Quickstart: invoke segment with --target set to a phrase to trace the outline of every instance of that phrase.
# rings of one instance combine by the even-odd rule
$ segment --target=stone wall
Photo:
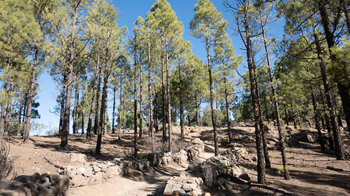
[[[46,173],[42,174],[35,173],[34,175],[25,175],[19,176],[10,181],[0,183],[0,195],[5,196],[56,196],[65,195],[65,193],[69,187],[69,178],[67,175],[49,174]]]

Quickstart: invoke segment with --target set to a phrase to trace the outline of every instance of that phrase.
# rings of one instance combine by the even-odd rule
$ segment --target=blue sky
[[[47,131],[51,131],[58,128],[59,116],[52,113],[56,104],[56,98],[58,94],[57,84],[52,79],[50,75],[46,72],[44,72],[38,77],[39,89],[38,94],[36,98],[40,105],[38,109],[41,116],[41,118],[33,121],[36,123],[41,125],[40,128],[34,128],[31,134],[46,134]],[[194,15],[194,7],[198,0],[168,0],[172,7],[172,8],[176,13],[179,21],[182,21],[185,28],[184,33],[184,40],[192,42],[192,52],[205,62],[206,62],[206,54],[204,48],[204,44],[198,39],[193,38],[190,33],[189,24]],[[118,19],[119,26],[127,26],[129,31],[129,35],[132,33],[133,25],[139,15],[145,18],[146,14],[150,9],[152,5],[157,1],[155,0],[113,0],[112,3],[119,13],[119,21]],[[237,55],[244,55],[244,51],[242,49],[242,43],[238,35],[233,33],[232,27],[233,25],[231,12],[223,6],[223,0],[212,0],[218,11],[222,13],[224,18],[228,21],[229,27],[228,32],[230,36]],[[270,36],[280,38],[283,32],[283,21],[277,21],[274,25],[270,27]],[[108,110],[109,115],[111,116],[112,96],[109,95]],[[245,70],[246,65],[244,60],[239,69]]]

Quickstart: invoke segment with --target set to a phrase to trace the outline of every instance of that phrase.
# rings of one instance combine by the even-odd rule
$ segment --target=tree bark
[[[1,148],[3,136],[5,123],[5,113],[6,99],[2,99],[1,102],[1,109],[0,126],[0,146]],[[10,63],[8,59],[8,63],[7,61],[6,66],[3,73],[4,77],[3,84],[4,97],[7,97],[7,94],[8,78],[10,67]]]
[[[95,113],[94,130],[94,134],[97,134],[98,130],[99,122],[99,107],[100,99],[101,77],[102,79],[101,72],[102,67],[101,69],[100,57],[98,53],[97,60],[98,67],[97,74],[97,80],[96,97],[96,102],[95,109],[96,109]]]
[[[63,126],[64,110],[65,112],[64,108],[65,106],[65,102],[66,96],[65,98],[66,92],[66,82],[67,78],[65,74],[63,77],[62,85],[61,100],[60,116],[59,125],[59,135],[61,135],[62,134]]]
[[[143,113],[143,94],[142,96],[143,90],[143,86],[142,77],[143,79],[142,74],[143,76],[142,71],[143,71],[142,68],[142,62],[141,55],[140,53],[139,72],[140,77],[139,78],[140,82],[139,86],[140,85],[139,95],[140,99],[139,103],[140,107],[139,110],[140,108],[139,115],[139,138],[142,139],[143,129],[143,122],[142,124],[143,118],[142,119]]]
[[[244,18],[245,38],[246,50],[247,60],[249,72],[250,85],[252,101],[252,105],[254,114],[255,127],[256,145],[258,163],[257,164],[258,182],[262,184],[266,184],[265,175],[265,164],[263,150],[262,141],[261,118],[259,110],[258,90],[257,87],[256,68],[254,62],[252,62],[252,58],[251,54],[252,54],[251,36],[249,31],[250,27],[248,21],[247,5],[244,5]]]
[[[106,63],[105,66],[103,82],[102,98],[100,112],[100,120],[98,125],[97,134],[97,141],[96,150],[96,154],[100,154],[101,152],[102,134],[102,130],[104,127],[106,117],[105,112],[106,114],[107,104],[107,93],[108,75],[109,77],[108,71],[109,71],[107,67],[108,65],[108,63]],[[104,131],[107,132],[107,130]]]
[[[31,121],[30,123],[31,117],[32,104],[33,100],[34,88],[36,77],[36,72],[37,64],[38,60],[39,50],[36,46],[34,50],[32,69],[31,72],[31,78],[29,87],[27,95],[28,96],[26,116],[25,117],[25,122],[23,130],[23,140],[25,143],[28,137],[29,137],[29,133],[31,126]]]
[[[95,74],[95,76],[92,81],[92,96],[90,104],[90,109],[88,119],[88,124],[86,133],[86,137],[87,139],[91,139],[92,120],[94,114],[95,106],[95,98],[97,95],[96,83],[99,78],[97,78],[98,74]],[[96,67],[96,73],[98,73],[99,67],[99,59],[98,59]]]
[[[135,45],[134,52],[134,85],[134,118],[134,156],[135,160],[137,156],[137,83],[136,85],[137,77],[137,62],[136,47]],[[136,38],[135,39],[136,41]]]
[[[281,152],[283,166],[284,174],[284,178],[285,180],[289,180],[290,178],[287,163],[287,161],[285,149],[285,145],[284,138],[285,138],[284,133],[282,129],[280,113],[278,100],[277,93],[275,87],[275,82],[274,82],[271,68],[269,54],[267,42],[265,32],[265,28],[262,26],[263,41],[265,50],[267,64],[270,83],[270,87],[272,92],[275,110],[277,126],[279,135],[280,150]],[[266,156],[265,159],[266,161]]]
[[[311,97],[312,99],[313,107],[315,115],[315,122],[316,128],[318,132],[318,136],[320,145],[322,151],[325,151],[325,147],[323,138],[321,130],[320,119],[320,112],[317,107],[316,101],[313,90],[311,83],[310,84]]]
[[[167,99],[168,115],[167,114],[168,120],[168,129],[169,139],[169,143],[168,148],[170,153],[172,149],[172,135],[171,128],[172,130],[171,113],[171,104],[170,91],[169,74],[169,65],[168,59],[169,61],[168,52],[168,48],[166,48],[166,72],[167,94]],[[168,47],[167,44],[166,42],[166,47]]]
[[[324,86],[327,99],[327,104],[330,110],[331,121],[333,129],[333,135],[334,139],[335,149],[336,156],[338,160],[345,160],[345,155],[340,136],[340,131],[336,117],[336,110],[328,79],[327,80],[326,66],[321,56],[322,52],[317,33],[314,26],[313,28],[313,33],[315,40],[318,57],[320,61],[321,76],[322,76]],[[319,9],[321,17],[322,24],[325,32],[327,43],[329,50],[331,60],[334,64],[337,61],[336,56],[332,54],[331,47],[335,46],[334,39],[333,35],[329,27],[328,17],[323,0],[318,1]],[[340,83],[338,81],[338,89],[341,96],[343,92],[339,87]],[[345,112],[345,108],[343,107]]]
[[[77,132],[78,116],[78,112],[79,96],[79,79],[78,81],[79,76],[77,76],[75,87],[75,99],[74,103],[73,118],[73,134],[76,134]]]
[[[112,117],[112,134],[115,134],[115,110],[116,106],[115,108],[116,104],[116,86],[114,86],[113,89],[113,102]]]
[[[60,146],[62,147],[66,147],[68,143],[69,126],[70,116],[70,108],[71,96],[72,86],[74,81],[73,74],[74,62],[75,58],[76,40],[76,32],[77,14],[79,5],[81,1],[82,0],[75,0],[73,3],[73,17],[71,35],[71,44],[70,48],[69,65],[69,70],[67,78],[67,87],[65,105],[65,109],[63,121],[63,127],[61,137],[61,142]]]
[[[165,95],[164,78],[164,58],[162,55],[162,64],[161,68],[162,88],[162,113],[163,117],[162,115],[163,128],[162,126],[163,134],[162,139],[163,143],[165,143],[167,138],[166,135],[166,112]]]
[[[184,119],[183,103],[182,86],[181,68],[181,65],[179,62],[178,67],[179,65],[179,71],[178,69],[179,75],[179,94],[180,110],[180,127],[181,131],[180,134],[180,138],[183,142],[184,138],[184,124],[183,119],[184,121],[183,117]]]
[[[209,77],[210,95],[210,102],[211,112],[211,116],[213,127],[214,136],[214,140],[215,156],[218,156],[219,154],[218,138],[217,134],[216,121],[216,117],[214,107],[213,98],[214,100],[213,89],[212,72],[211,67],[210,50],[209,39],[207,36],[205,39],[207,56],[208,66]]]
[[[12,103],[12,96],[7,98],[7,103],[6,107],[5,120],[4,125],[5,133],[7,133],[7,135],[10,135],[10,119],[9,119],[11,111]],[[10,93],[13,94],[14,86],[14,81],[10,81],[10,85],[7,95]]]
[[[148,92],[149,116],[149,133],[152,138],[153,138],[153,114],[152,107],[153,109],[152,102],[153,98],[152,97],[152,86],[151,69],[151,44],[149,40],[148,42]]]
[[[230,144],[233,140],[233,137],[231,129],[230,111],[229,108],[228,96],[227,81],[226,70],[224,70],[224,86],[225,90],[224,88],[225,100],[226,110],[227,124],[227,128],[229,140]]]

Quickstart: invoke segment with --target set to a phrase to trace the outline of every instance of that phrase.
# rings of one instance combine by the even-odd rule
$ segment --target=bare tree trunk
[[[310,84],[311,97],[312,99],[313,107],[315,115],[315,122],[316,128],[318,132],[319,144],[320,142],[321,150],[324,151],[325,149],[325,147],[322,134],[321,130],[320,119],[320,112],[317,107],[316,101],[313,90],[311,83]]]
[[[8,97],[7,100],[6,110],[4,126],[5,132],[8,134],[6,135],[10,135],[9,128],[10,130],[10,119],[9,119],[11,111],[12,105],[12,97]],[[7,94],[12,93],[13,93],[14,87],[14,82],[12,81],[10,81],[10,86]]]
[[[140,104],[139,119],[139,138],[142,139],[143,129],[143,122],[142,124],[143,118],[142,119],[143,113],[143,99],[142,92],[143,94],[142,74],[143,76],[142,71],[143,71],[142,68],[142,64],[141,53],[140,55],[140,61],[139,72],[140,78],[139,76],[140,82],[140,88],[139,95],[140,99],[139,104]]]
[[[96,102],[95,109],[96,109],[95,113],[94,130],[94,134],[97,134],[98,130],[99,122],[99,105],[100,101],[101,81],[102,76],[101,75],[101,66],[99,53],[97,57],[98,65],[97,76],[97,80],[96,97]]]
[[[18,114],[18,123],[19,127],[17,129],[17,134],[15,135],[20,136],[21,129],[22,119],[22,111],[24,107],[24,102],[25,96],[24,98],[25,94],[25,92],[22,98],[21,98],[19,111]]]
[[[78,116],[78,112],[79,96],[79,76],[77,76],[75,89],[75,99],[74,103],[73,118],[73,134],[76,134],[77,132]]]
[[[135,53],[134,56],[134,87],[133,91],[134,89],[134,158],[138,157],[137,156],[137,124],[137,83],[136,85],[137,77],[137,64],[136,57],[137,59],[136,52],[136,48],[135,46],[134,53]]]
[[[152,102],[153,98],[152,97],[152,93],[151,70],[151,45],[149,40],[148,43],[148,93],[149,111],[149,133],[153,139],[153,114],[152,107],[153,109]]]
[[[156,92],[155,99],[155,107],[154,112],[155,110],[154,120],[155,132],[158,132],[159,131],[159,127],[158,122],[159,120],[158,116],[159,106],[159,95],[157,86],[155,86],[155,94]]]
[[[123,93],[123,70],[122,68],[120,75],[120,83],[119,100],[119,104],[118,119],[119,117],[118,122],[118,139],[121,140],[121,136],[122,120],[122,112],[124,112],[123,105],[124,105],[123,100],[124,100],[123,97],[124,96]]]
[[[65,105],[65,109],[63,121],[63,127],[61,137],[61,142],[60,147],[65,147],[68,143],[69,126],[70,116],[70,108],[71,96],[72,86],[74,81],[73,72],[75,56],[76,40],[76,32],[77,14],[78,8],[81,1],[82,0],[76,0],[72,3],[74,3],[73,8],[73,17],[71,35],[71,44],[70,48],[69,65],[69,72],[67,78],[67,87]]]
[[[65,98],[66,92],[66,82],[67,78],[66,75],[64,75],[62,83],[61,101],[60,115],[59,128],[59,135],[61,135],[62,134],[63,126],[64,110],[65,112],[64,108],[65,106],[65,102],[66,96]]]
[[[33,100],[34,88],[36,77],[36,69],[38,60],[39,50],[37,47],[35,47],[34,52],[33,59],[33,63],[31,73],[31,78],[29,87],[28,91],[27,112],[26,110],[25,122],[23,130],[23,140],[25,143],[28,137],[29,137],[29,133],[31,126],[31,121],[30,123],[31,117],[32,104]]]
[[[172,129],[171,114],[171,108],[170,91],[169,75],[169,71],[168,52],[168,48],[166,50],[166,74],[167,92],[167,99],[168,113],[167,118],[168,116],[168,125],[169,143],[169,147],[168,145],[169,152],[171,152],[172,136],[171,127]],[[168,47],[167,45],[167,43],[166,42],[166,47]]]
[[[1,102],[1,109],[0,126],[0,148],[2,144],[3,135],[4,131],[5,119],[5,113],[6,99],[2,99]],[[10,63],[8,59],[8,63],[7,61],[5,69],[3,72],[4,77],[3,84],[3,89],[5,97],[7,97],[7,94],[8,78],[10,67]]]
[[[101,104],[100,115],[100,119],[97,132],[97,141],[96,150],[96,154],[100,154],[101,152],[102,134],[102,130],[104,127],[106,117],[107,101],[107,89],[108,79],[109,73],[108,75],[109,70],[107,66],[109,66],[107,61],[105,65],[105,66],[103,82],[102,99]],[[107,132],[107,130],[104,131]]]
[[[285,145],[284,138],[285,138],[284,133],[282,129],[280,113],[278,99],[277,93],[275,87],[275,82],[274,82],[271,68],[269,54],[267,42],[265,32],[265,28],[261,24],[262,29],[263,39],[266,57],[266,58],[268,69],[270,83],[270,87],[272,91],[274,104],[276,117],[277,127],[278,128],[280,148],[282,159],[284,174],[284,178],[285,180],[289,180],[290,178],[287,163],[287,161],[285,149]],[[265,159],[266,161],[266,156]]]
[[[210,93],[210,98],[211,116],[213,126],[214,138],[215,156],[218,156],[219,154],[218,138],[217,134],[216,121],[216,117],[215,113],[213,99],[214,101],[213,88],[212,73],[211,66],[210,51],[209,40],[207,36],[205,39],[207,56],[208,64],[209,79]]]
[[[320,61],[321,76],[322,76],[324,86],[327,99],[327,104],[330,110],[330,114],[333,131],[334,142],[335,146],[335,150],[336,156],[338,160],[344,160],[345,158],[344,150],[342,144],[342,142],[340,136],[340,131],[336,117],[336,110],[334,102],[329,83],[327,78],[326,67],[322,57],[321,58],[322,50],[319,42],[318,35],[314,26],[313,27],[313,33],[316,45],[317,55],[318,53],[318,58]],[[330,48],[334,47],[334,39],[332,34],[329,28],[328,19],[323,0],[318,2],[320,11],[322,24],[326,35],[326,38],[329,49]],[[332,53],[331,48],[329,50],[330,55],[332,62],[336,62],[336,58]],[[338,83],[338,90],[339,88],[339,84],[341,83]],[[342,94],[341,90],[339,93]]]
[[[86,137],[87,139],[91,139],[92,120],[94,114],[95,106],[95,98],[97,95],[96,82],[100,79],[96,77],[100,74],[95,74],[95,76],[92,81],[92,96],[90,104],[90,110],[88,118],[88,124],[86,133]],[[97,62],[96,69],[96,73],[100,72],[99,71],[99,57]]]
[[[113,102],[112,117],[112,134],[115,134],[115,110],[116,106],[115,108],[116,104],[116,86],[114,86],[113,89]]]
[[[227,128],[229,140],[230,144],[233,140],[233,137],[231,129],[230,111],[229,109],[228,94],[227,83],[226,70],[224,70],[224,83],[225,87],[224,91],[225,97],[226,113],[227,123]]]
[[[179,71],[178,69],[179,75],[179,92],[180,108],[180,124],[181,132],[180,137],[183,142],[184,139],[184,124],[183,119],[184,121],[183,117],[184,116],[183,107],[183,103],[182,86],[181,69],[181,65],[179,62]]]
[[[195,106],[196,120],[196,125],[199,126],[200,124],[200,115],[199,117],[200,114],[199,109],[198,98],[196,92],[195,94]]]
[[[259,108],[258,91],[257,86],[256,69],[255,64],[252,60],[252,53],[251,36],[249,31],[250,27],[248,21],[247,5],[244,5],[244,11],[243,9],[244,15],[244,23],[246,51],[248,67],[249,71],[250,86],[252,99],[252,104],[254,115],[255,126],[256,146],[258,163],[257,164],[258,182],[262,184],[266,184],[265,175],[265,165],[262,142],[262,135],[261,118]]]
[[[165,94],[164,79],[164,58],[162,55],[162,63],[161,70],[162,74],[161,72],[162,84],[162,112],[163,118],[162,116],[163,120],[162,118],[163,126],[162,128],[163,132],[163,138],[162,136],[163,142],[166,142],[166,113],[165,106],[166,108],[165,100],[166,102],[165,98]]]

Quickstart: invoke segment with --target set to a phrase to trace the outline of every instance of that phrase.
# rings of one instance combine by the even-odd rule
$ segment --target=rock
[[[121,174],[121,170],[119,166],[117,165],[115,166],[111,166],[107,169],[106,173],[107,177],[111,178],[111,177],[120,175]]]
[[[81,175],[76,175],[72,177],[71,180],[71,185],[76,187],[80,186],[84,186],[88,184],[89,183],[89,179]]]
[[[97,182],[101,182],[102,181],[104,177],[102,172],[99,172],[97,173],[92,176],[91,177],[92,180]]]
[[[179,192],[180,196],[182,194],[186,194],[186,192],[182,189],[181,189],[179,185],[169,184],[167,184],[164,190],[163,194],[164,196],[168,196],[173,195],[174,192]]]
[[[240,157],[243,155],[237,155],[232,152],[236,152],[234,151],[227,151],[222,154],[215,156],[211,157],[201,164],[201,168],[203,176],[205,183],[208,188],[212,188],[213,186],[217,185],[218,176],[223,175],[228,175],[237,178],[239,178],[250,181],[250,177],[245,169],[237,165],[238,164],[236,156]]]
[[[204,147],[205,152],[210,152],[214,153],[215,152],[215,148],[212,146],[208,145],[204,145],[205,149]]]
[[[163,195],[201,195],[203,191],[200,185],[202,181],[201,178],[189,177],[185,177],[181,176],[179,177],[174,177],[168,180],[166,187],[165,187]],[[195,182],[199,182],[198,184]]]
[[[204,143],[201,139],[197,138],[194,138],[192,141],[192,143],[200,145],[204,145]]]
[[[310,143],[315,143],[316,141],[317,140],[315,135],[310,133],[307,133],[306,136],[306,140]]]
[[[93,165],[92,168],[95,174],[96,173],[97,173],[101,171],[100,167],[96,166],[98,165]]]
[[[37,173],[33,175],[25,175],[19,176],[8,182],[2,182],[0,185],[0,195],[7,195],[20,196],[24,195],[28,196],[32,195],[33,196],[50,196],[63,195],[67,190],[69,185],[69,181],[68,176],[63,175],[63,176],[55,174],[56,175],[45,173],[41,175]],[[55,186],[58,184],[54,181],[60,182],[65,181],[62,186]],[[51,180],[51,178],[55,179],[57,180]]]
[[[88,165],[84,165],[85,171],[83,174],[83,176],[87,177],[91,177],[93,175],[93,171],[92,167],[91,167]]]
[[[68,154],[70,158],[70,162],[85,163],[86,161],[86,155],[79,153],[68,153]]]

